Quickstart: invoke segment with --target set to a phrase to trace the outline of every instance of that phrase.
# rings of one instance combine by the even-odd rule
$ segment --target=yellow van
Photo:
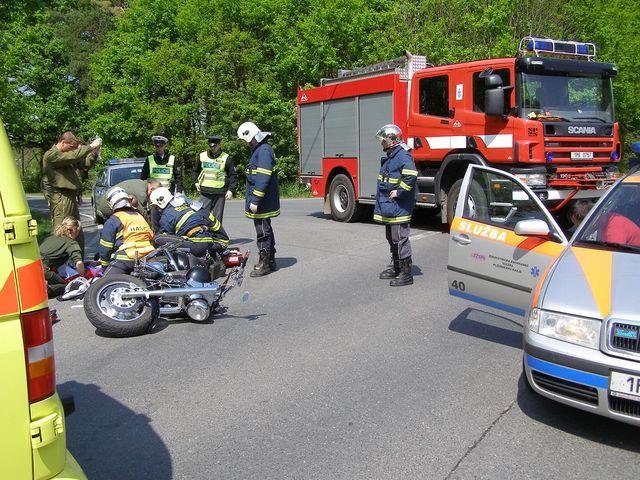
[[[86,479],[82,469],[66,449],[66,436],[63,406],[56,391],[56,385],[52,325],[47,303],[46,285],[36,237],[37,225],[30,212],[6,132],[0,120],[0,225],[3,230],[0,234],[0,468],[0,478],[9,480],[69,479]]]

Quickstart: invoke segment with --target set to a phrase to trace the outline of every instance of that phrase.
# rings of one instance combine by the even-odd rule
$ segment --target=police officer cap
[[[155,135],[151,137],[152,142],[155,143],[167,143],[168,141],[168,140],[165,136],[159,135]]]
[[[217,135],[209,135],[207,138],[208,144],[211,145],[220,143],[221,139],[221,137]]]

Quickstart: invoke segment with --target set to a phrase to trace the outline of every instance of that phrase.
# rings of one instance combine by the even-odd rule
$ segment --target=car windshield
[[[134,179],[139,179],[141,175],[142,169],[142,165],[138,166],[131,166],[116,168],[111,170],[110,177],[110,185],[112,186],[117,184],[125,180]]]
[[[574,122],[578,121],[602,123],[613,123],[613,99],[611,79],[592,76],[573,76],[565,73],[561,75],[521,73],[520,98],[522,116],[526,118],[551,118]]]
[[[573,243],[577,246],[583,245],[640,253],[640,175],[628,177],[614,187],[613,191],[608,194],[606,199],[599,205],[598,209],[587,221],[580,231]]]

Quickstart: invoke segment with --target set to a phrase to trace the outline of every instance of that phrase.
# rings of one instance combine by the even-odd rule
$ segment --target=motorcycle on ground
[[[84,298],[84,309],[88,319],[101,334],[114,337],[126,337],[138,335],[148,332],[160,316],[186,316],[195,321],[208,321],[215,313],[222,313],[227,310],[220,302],[231,289],[243,285],[244,271],[249,255],[248,251],[243,254],[237,249],[231,249],[197,258],[178,246],[182,243],[178,241],[160,246],[146,256],[134,259],[134,268],[131,274],[111,274],[94,281],[86,292]],[[222,281],[215,280],[223,277]]]

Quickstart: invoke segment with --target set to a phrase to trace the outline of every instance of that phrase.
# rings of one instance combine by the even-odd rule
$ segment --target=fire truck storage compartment
[[[383,154],[380,143],[375,134],[381,126],[393,122],[393,93],[385,92],[300,105],[300,155],[302,176],[318,176],[322,174],[322,158],[357,158],[359,162],[359,181],[357,187],[361,198],[375,198],[377,176],[379,169],[380,159]]]

